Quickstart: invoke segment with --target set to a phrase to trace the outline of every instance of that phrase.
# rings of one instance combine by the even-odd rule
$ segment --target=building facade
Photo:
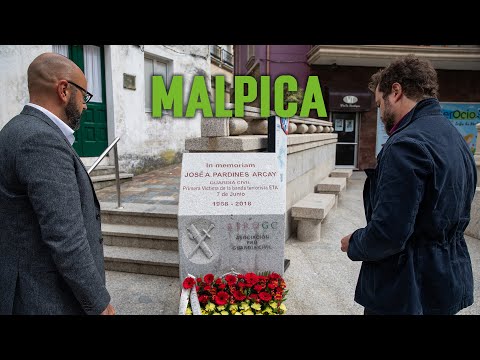
[[[231,102],[231,97],[233,81],[233,68],[234,64],[233,45],[209,45],[210,50],[211,62],[211,81],[212,91],[215,91],[216,87],[216,76],[222,76],[224,80],[225,102],[227,103]]]
[[[376,163],[376,154],[383,135],[373,97],[367,86],[370,78],[377,70],[388,65],[393,58],[411,53],[431,60],[438,73],[439,83],[439,99],[441,103],[456,103],[477,105],[480,101],[480,45],[437,45],[421,46],[377,45],[235,45],[235,75],[248,75],[256,77],[267,75],[271,77],[271,82],[280,75],[291,75],[295,77],[300,88],[304,88],[308,77],[312,75],[319,77],[328,116],[325,120],[332,121],[335,132],[339,135],[336,150],[336,166],[357,169],[364,169],[374,167]]]
[[[200,75],[209,80],[211,76],[209,45],[5,45],[0,47],[0,127],[4,126],[11,118],[20,112],[29,99],[27,84],[27,67],[35,57],[44,52],[56,52],[67,56],[80,66],[86,75],[88,83],[88,89],[94,96],[88,104],[88,108],[82,117],[81,127],[76,133],[74,147],[86,165],[90,166],[116,137],[120,137],[118,148],[120,168],[124,171],[136,174],[181,161],[181,156],[185,149],[185,139],[200,136],[200,127],[201,113],[197,113],[193,118],[174,118],[170,110],[164,111],[161,117],[152,117],[152,75],[160,75],[166,79],[167,85],[174,74],[183,75],[184,99],[188,99],[188,93],[194,76]],[[205,82],[211,92],[210,80]]]

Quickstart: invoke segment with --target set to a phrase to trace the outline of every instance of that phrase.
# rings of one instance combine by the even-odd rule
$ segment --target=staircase
[[[115,185],[116,178],[115,175],[115,167],[108,165],[102,165],[104,166],[99,165],[94,169],[90,175],[95,191],[109,186]],[[120,172],[119,177],[120,183],[124,183],[124,182],[132,180],[133,174],[124,173]]]
[[[102,229],[106,270],[175,277],[179,276],[178,232],[177,205],[148,204],[132,203],[124,204],[124,209],[117,209],[117,204],[110,202],[101,202],[101,209]]]

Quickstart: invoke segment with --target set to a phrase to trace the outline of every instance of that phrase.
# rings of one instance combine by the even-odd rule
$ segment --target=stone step
[[[350,178],[353,172],[353,170],[351,169],[347,169],[337,168],[339,169],[334,169],[330,174],[329,176],[332,177],[339,177]]]
[[[115,174],[115,166],[107,165],[103,165],[105,166],[98,165],[90,174],[90,176],[97,176],[106,175]]]
[[[177,229],[178,225],[177,215],[178,211],[178,205],[151,204],[131,203],[122,203],[123,209],[117,209],[117,203],[111,202],[101,202],[101,218],[102,224],[117,224],[142,226],[165,227],[169,227]]]
[[[115,174],[111,174],[109,175],[105,175],[91,176],[91,179],[94,186],[94,189],[97,190],[101,189],[105,187],[116,185],[116,178]],[[134,174],[120,173],[119,175],[119,179],[120,183],[124,183],[124,182],[132,180]]]
[[[315,187],[315,193],[320,193],[337,194],[337,195],[346,188],[346,180],[348,179],[341,177],[326,177],[318,184]]]
[[[179,277],[179,256],[178,251],[147,249],[113,246],[104,244],[105,270],[154,275],[174,277]]]
[[[145,226],[118,224],[110,224],[102,223],[102,233],[104,241],[104,244],[109,245],[127,247],[132,247],[153,249],[178,251],[178,230],[171,227],[161,227]]]

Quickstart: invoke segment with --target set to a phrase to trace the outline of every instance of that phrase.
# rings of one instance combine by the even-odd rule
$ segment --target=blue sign
[[[456,127],[467,143],[472,153],[475,154],[476,148],[477,133],[476,124],[480,122],[480,103],[469,103],[457,102],[459,103],[451,102],[440,102],[443,114]],[[385,131],[384,126],[380,118],[380,112],[378,108],[377,115],[377,128],[376,151],[377,156],[381,148],[388,138],[388,136]]]
[[[473,154],[475,154],[476,147],[477,133],[476,124],[480,122],[480,103],[454,103],[440,102],[443,114],[458,130],[464,138]]]

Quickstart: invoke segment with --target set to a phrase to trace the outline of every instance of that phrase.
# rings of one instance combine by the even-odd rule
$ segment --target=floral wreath
[[[232,271],[216,278],[211,272],[199,278],[189,274],[183,279],[179,310],[179,315],[282,315],[286,313],[286,307],[284,303],[287,293],[286,284],[282,276],[274,272],[265,272],[257,274],[252,272],[243,274],[236,272],[232,268]]]

